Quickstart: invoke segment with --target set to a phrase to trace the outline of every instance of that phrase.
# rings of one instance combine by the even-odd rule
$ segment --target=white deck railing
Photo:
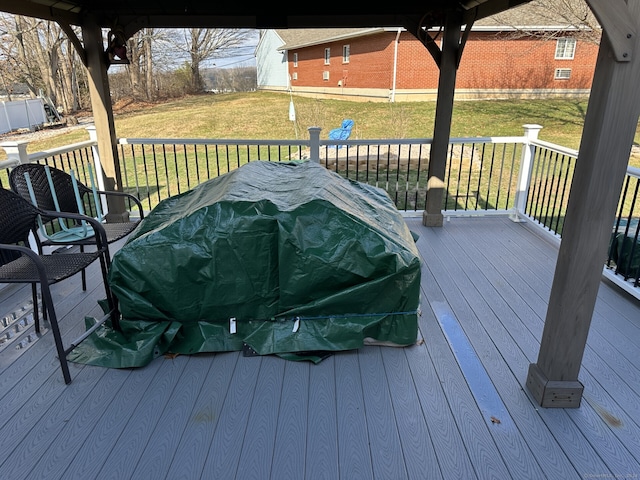
[[[253,161],[315,161],[346,178],[370,184],[385,189],[405,216],[421,215],[425,207],[428,166],[431,143],[430,138],[326,140],[320,138],[320,128],[309,128],[309,138],[304,140],[125,138],[119,140],[119,154],[124,190],[137,195],[149,211],[163,199],[188,190],[203,182]],[[515,221],[531,221],[558,242],[561,236],[572,177],[578,151],[537,139],[540,125],[526,125],[523,136],[500,137],[452,138],[449,146],[445,176],[445,194],[442,209],[445,218],[464,216],[508,215]],[[28,155],[25,142],[6,142],[1,145],[7,153],[7,160],[0,163],[0,184],[8,189],[7,169],[24,162],[44,162],[66,170],[73,169],[81,180],[88,183],[88,164],[93,163],[96,173],[101,171],[94,126],[89,128],[91,140]],[[625,236],[638,241],[637,218],[640,214],[640,169],[629,167],[618,214],[613,224],[622,222],[636,227],[627,230]],[[637,278],[625,278],[610,260],[604,270],[605,276],[640,298]],[[640,257],[640,246],[627,253],[625,258]],[[104,181],[99,175],[97,184],[103,189]]]

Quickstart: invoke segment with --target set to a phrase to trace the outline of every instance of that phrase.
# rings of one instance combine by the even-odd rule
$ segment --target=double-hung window
[[[561,38],[557,39],[555,55],[555,59],[574,59],[575,52],[576,46],[576,40],[573,38]]]

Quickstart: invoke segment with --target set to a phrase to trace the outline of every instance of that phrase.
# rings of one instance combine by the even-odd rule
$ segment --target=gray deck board
[[[269,356],[261,359],[261,367],[253,396],[248,425],[244,438],[236,478],[269,478],[271,470],[276,434],[277,422],[281,397],[285,363],[278,357]]]
[[[616,404],[616,400],[628,398],[624,393],[623,385],[619,383],[616,391],[621,393],[620,397],[615,400],[596,382],[592,382],[589,370],[589,365],[595,365],[605,370],[605,365],[598,357],[591,343],[585,354],[585,361],[581,376],[587,390],[585,396],[587,402],[579,412],[568,410],[568,413],[581,430],[588,431],[590,440],[608,468],[618,475],[622,474],[620,470],[621,464],[634,471],[639,468],[634,464],[637,457],[637,437],[633,433],[637,428],[632,420]],[[601,414],[593,409],[588,401],[593,396],[597,396],[606,411],[621,412],[625,425],[615,428],[608,428],[603,424]],[[489,259],[486,265],[480,264],[482,271],[490,270],[493,259]],[[609,371],[599,378],[606,379],[615,373]],[[543,274],[539,268],[531,267],[541,278]],[[596,327],[591,331],[592,336],[599,336],[598,331]],[[504,279],[510,282],[515,278],[511,275]],[[541,319],[537,323],[541,331],[543,325]],[[494,255],[496,250],[485,249]],[[477,251],[478,257],[482,256],[482,251]],[[613,383],[609,382],[610,388],[614,387]],[[503,272],[510,272],[508,268]],[[501,245],[506,245],[506,240]],[[516,271],[522,272],[523,268]],[[491,279],[492,284],[496,279]],[[533,294],[526,297],[532,298]],[[517,242],[511,242],[512,246]],[[540,317],[544,316],[544,310]],[[494,334],[491,338],[497,338]],[[630,408],[636,408],[630,404]]]
[[[557,245],[540,237],[538,230],[500,217],[454,218],[439,229],[423,228],[418,218],[406,221],[421,236],[417,243],[423,259],[420,341],[407,348],[368,346],[355,351],[337,353],[316,365],[270,357],[243,357],[240,352],[159,358],[140,369],[113,370],[71,363],[72,385],[63,384],[50,331],[24,349],[0,348],[0,438],[4,438],[0,467],[0,479],[269,479],[505,479],[638,477],[640,468],[640,303],[604,280],[601,285],[580,376],[586,388],[580,409],[540,409],[524,387],[528,365],[536,361],[557,255]],[[52,286],[65,342],[76,338],[83,330],[84,315],[100,316],[97,301],[104,296],[98,264],[89,269],[89,289],[81,292],[79,276]],[[28,304],[31,289],[14,285],[0,288],[0,316]]]
[[[215,432],[207,454],[207,460],[203,469],[203,478],[235,478],[239,467],[239,459],[245,435],[251,435],[249,420],[253,398],[258,380],[262,358],[247,358],[242,361],[237,362],[225,400],[216,420]]]
[[[285,367],[281,399],[279,410],[277,432],[274,448],[273,467],[270,477],[274,480],[281,478],[301,479],[305,477],[306,441],[309,427],[307,423],[309,400],[309,388],[310,364],[306,362],[286,362]]]
[[[340,477],[340,458],[338,452],[338,429],[337,425],[335,367],[336,359],[343,355],[337,355],[328,358],[312,368],[310,372],[310,380],[308,416],[308,431],[305,461],[305,479],[313,480],[318,479],[334,480]]]
[[[194,405],[188,422],[181,434],[180,442],[172,456],[171,466],[166,470],[165,476],[161,475],[155,478],[177,479],[197,479],[201,478],[209,447],[212,441],[215,429],[214,428],[228,390],[238,358],[237,353],[226,353],[226,354],[198,356],[198,368],[204,370],[208,369],[207,374]]]
[[[477,478],[470,458],[466,453],[464,443],[442,386],[430,357],[431,353],[427,347],[428,343],[425,341],[414,348],[404,349],[420,403],[420,407],[429,431],[429,435],[443,479],[452,480],[463,478],[468,479]],[[433,313],[423,310],[421,326],[423,326],[426,318]],[[435,464],[430,468],[436,468]],[[423,328],[423,333],[427,330]]]
[[[570,460],[562,452],[561,446],[546,429],[543,420],[536,415],[531,402],[523,389],[528,364],[536,358],[527,358],[520,346],[532,353],[539,344],[522,322],[518,318],[525,309],[515,291],[502,298],[495,290],[494,285],[499,284],[506,288],[511,284],[494,271],[490,264],[483,263],[481,251],[472,256],[465,255],[445,232],[438,232],[434,237],[446,237],[441,239],[429,237],[427,243],[436,258],[448,258],[447,263],[441,262],[441,271],[437,272],[438,280],[443,283],[448,276],[451,283],[454,279],[460,286],[459,290],[452,284],[441,285],[443,290],[449,292],[454,305],[459,303],[455,298],[462,298],[471,304],[475,313],[458,306],[458,317],[461,321],[473,314],[477,318],[463,323],[479,354],[484,358],[494,385],[498,388],[511,416],[519,427],[524,440],[530,444],[529,450],[549,478],[574,478],[576,474]],[[594,461],[588,469],[596,471],[606,466]],[[465,275],[464,268],[474,262],[478,263],[478,269],[468,269]],[[499,318],[511,318],[508,324],[500,323]],[[488,344],[489,340],[496,345],[498,352],[494,351]],[[580,458],[583,465],[592,460],[588,457]],[[514,306],[507,303],[512,299],[517,301]],[[518,460],[518,450],[511,454]],[[511,459],[506,462],[511,466]],[[529,340],[525,345],[523,339]],[[515,445],[522,444],[516,440]],[[479,341],[484,337],[484,342]]]
[[[135,479],[147,476],[154,478],[163,478],[166,472],[168,471],[181,439],[181,435],[189,421],[203,384],[203,380],[206,376],[212,362],[202,362],[200,357],[194,356],[187,359],[185,367],[156,425],[131,477]]]
[[[121,435],[129,421],[129,417],[132,406],[138,405],[155,379],[155,375],[160,368],[162,362],[157,362],[148,366],[148,372],[143,372],[130,371],[117,392],[114,399],[107,406],[103,406],[103,413],[99,420],[95,421],[86,439],[73,460],[67,464],[66,472],[63,478],[82,480],[82,479],[97,478],[112,450],[121,440]]]
[[[380,352],[380,347],[375,346],[361,350],[358,355],[362,382],[362,392],[365,407],[374,478],[392,478],[401,479],[408,478],[403,456],[397,454],[402,451],[397,426],[393,412],[393,408]]]
[[[182,374],[189,359],[179,357],[175,359],[160,362],[160,368],[151,372],[153,379],[145,393],[138,403],[119,413],[128,417],[124,428],[115,443],[105,447],[110,447],[110,451],[95,479],[117,479],[121,480],[131,478],[136,467],[167,404],[170,395]]]
[[[428,422],[420,408],[420,401],[408,363],[407,357],[404,350],[418,349],[422,347],[417,345],[406,349],[382,348],[381,353],[385,372],[389,387],[395,420],[397,424],[408,478],[413,479],[420,479],[427,478],[435,480],[443,478],[433,445],[434,439],[429,431]],[[440,434],[434,440],[439,441]]]
[[[359,355],[355,352],[346,352],[340,355],[340,361],[336,363],[336,392],[335,397],[337,417],[337,431],[339,442],[340,478],[344,479],[355,478],[359,475],[371,478],[373,477],[373,468],[369,445],[369,431],[367,427],[367,417],[363,395],[362,379],[359,366]]]

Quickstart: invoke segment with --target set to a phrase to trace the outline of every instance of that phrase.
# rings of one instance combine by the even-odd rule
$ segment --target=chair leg
[[[69,370],[68,363],[60,331],[50,290],[49,285],[45,283],[41,283],[43,309],[44,311],[48,310],[49,314],[51,329],[53,333],[55,343],[65,383],[67,384],[71,383],[71,378]]]
[[[31,284],[32,289],[33,311],[33,316],[35,325],[35,329],[37,333],[41,333],[40,332],[39,307],[37,297],[37,286],[35,282]]]
[[[100,259],[103,281],[109,309],[111,313],[111,319],[113,328],[118,331],[121,331],[119,321],[119,314],[117,300],[109,286],[108,279],[108,272],[109,258],[103,255]]]
[[[86,270],[84,269],[82,269],[81,274],[82,290],[85,291],[86,291],[87,288],[86,283]],[[80,245],[80,252],[84,252],[84,246],[82,245]]]
[[[44,304],[44,300],[42,300],[42,319],[45,321],[49,320],[48,319],[48,313],[47,309]]]

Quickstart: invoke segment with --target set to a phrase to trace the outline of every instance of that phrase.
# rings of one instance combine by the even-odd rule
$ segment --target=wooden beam
[[[14,1],[9,0],[0,2],[0,11],[17,15],[22,15],[46,20],[50,21],[66,23],[75,25],[79,25],[79,15],[77,11],[72,11],[53,8],[43,3],[26,1]]]
[[[443,44],[441,59],[433,138],[430,153],[425,211],[423,213],[423,224],[427,226],[442,226],[443,222],[442,207],[445,183],[444,179],[451,126],[457,69],[460,52],[460,35],[462,24],[461,14],[453,10],[446,17]]]
[[[441,62],[441,50],[427,30],[425,25],[423,24],[424,20],[424,16],[421,17],[411,16],[404,19],[403,27],[424,45],[432,57],[438,68],[440,68]]]
[[[92,19],[86,19],[81,28],[87,60],[87,68],[93,116],[98,140],[98,148],[105,181],[106,190],[122,191],[122,183],[120,165],[118,159],[117,143],[107,71],[108,66],[103,44],[102,29]],[[128,221],[128,216],[124,201],[121,197],[117,197],[108,203],[109,213],[106,220],[114,222]]]
[[[603,269],[612,232],[613,224],[640,113],[640,91],[637,87],[640,76],[640,56],[636,55],[628,61],[618,62],[613,53],[613,48],[607,34],[600,46],[574,177],[571,188],[563,231],[537,363],[530,365],[526,386],[542,407],[579,407],[583,388],[578,378]],[[638,24],[640,20],[640,0],[628,0],[629,16]],[[638,52],[640,38],[634,35],[634,49]]]
[[[630,14],[628,5],[622,0],[586,0],[599,23],[603,28],[604,32],[607,37],[616,60],[621,62],[630,61],[633,53],[637,28],[636,21]]]
[[[61,28],[65,33],[74,47],[78,55],[82,62],[85,67],[87,66],[87,60],[86,53],[82,44],[70,24],[63,22],[58,22]]]

